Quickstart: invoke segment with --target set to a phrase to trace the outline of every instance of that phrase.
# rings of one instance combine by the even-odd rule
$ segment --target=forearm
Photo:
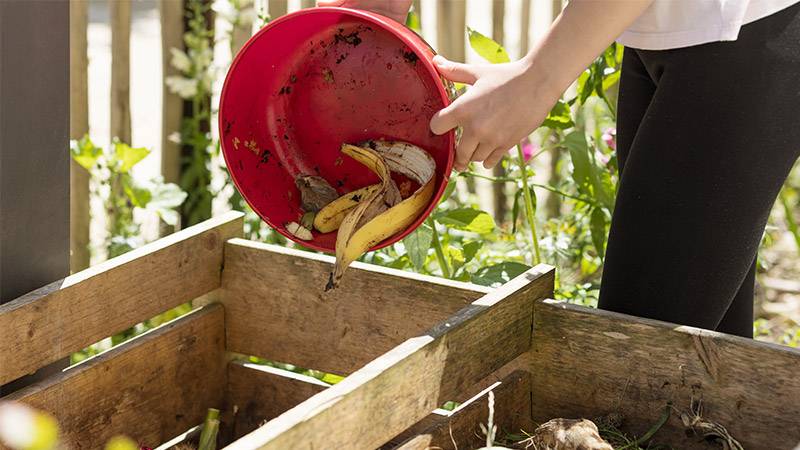
[[[555,101],[592,61],[608,47],[625,29],[649,7],[653,0],[572,0],[555,21],[546,35],[522,60],[527,68],[527,76],[535,93],[552,98],[542,99]]]

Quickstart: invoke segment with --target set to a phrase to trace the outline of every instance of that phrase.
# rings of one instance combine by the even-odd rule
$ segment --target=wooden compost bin
[[[198,309],[2,399],[21,401],[53,413],[61,423],[63,441],[71,449],[100,448],[111,435],[126,434],[153,448],[198,426],[209,406],[223,410],[222,439],[233,449],[348,449],[453,447],[450,434],[461,449],[479,447],[478,424],[487,420],[486,394],[491,388],[496,394],[496,421],[502,431],[517,432],[554,417],[594,417],[617,411],[626,417],[623,429],[640,435],[657,421],[667,402],[684,411],[692,398],[702,398],[707,417],[724,425],[748,449],[792,449],[800,440],[800,351],[711,332],[550,301],[555,273],[549,266],[539,265],[496,290],[362,264],[354,264],[339,291],[322,293],[333,258],[242,240],[242,215],[231,213],[190,228],[42,288],[0,307],[0,385],[17,379],[104,338],[192,299]],[[332,387],[316,379],[246,362],[249,355],[347,376]],[[709,448],[687,435],[678,415],[674,413],[656,436],[658,441],[680,448]],[[453,413],[435,409],[449,400],[464,402]]]

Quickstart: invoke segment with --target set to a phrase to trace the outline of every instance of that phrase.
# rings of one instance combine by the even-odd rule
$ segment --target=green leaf
[[[139,184],[131,177],[127,176],[122,178],[122,183],[125,194],[134,206],[142,208],[146,207],[152,198],[152,194],[148,187]]]
[[[575,126],[571,116],[571,112],[569,106],[563,101],[559,100],[554,106],[544,121],[542,125],[552,129],[565,129]]]
[[[605,254],[605,244],[607,236],[606,233],[606,216],[604,212],[601,208],[593,208],[590,219],[590,228],[592,241],[601,259],[603,259]]]
[[[80,140],[70,140],[70,153],[73,159],[80,165],[88,171],[92,169],[103,152],[102,148],[95,146],[88,135],[84,135]]]
[[[447,185],[440,200],[440,204],[441,203],[445,201],[451,196],[454,191],[456,187],[456,180],[457,179],[453,178],[449,180]]]
[[[477,54],[493,64],[510,62],[509,56],[505,49],[500,44],[488,37],[469,27],[467,29],[470,45]]]
[[[419,14],[412,8],[409,12],[406,19],[406,26],[411,29],[418,33],[421,32],[421,27],[420,23]]]
[[[481,241],[469,241],[471,242],[463,243],[462,250],[464,258],[464,264],[468,263],[473,260],[477,253],[481,248],[483,244]]]
[[[459,230],[484,234],[493,231],[495,227],[495,222],[491,215],[483,211],[472,208],[460,208],[446,211],[437,215],[436,220]]]
[[[530,266],[521,263],[510,261],[482,268],[472,275],[471,280],[473,283],[486,286],[493,286],[497,284],[503,284],[518,276],[528,270]]]
[[[152,199],[149,206],[156,208],[176,208],[182,204],[187,197],[187,193],[183,191],[174,183],[167,183],[155,182],[152,191]]]
[[[433,230],[427,225],[423,224],[405,238],[403,240],[403,245],[405,246],[407,254],[416,270],[420,270],[424,267],[433,238]]]
[[[514,196],[514,199],[512,209],[512,234],[516,233],[517,225],[517,221],[519,214],[520,208],[519,208],[521,197],[523,193],[523,189],[518,189]]]
[[[133,167],[147,156],[148,156],[150,152],[147,148],[141,147],[136,148],[132,147],[127,144],[118,141],[114,141],[114,153],[116,158],[120,163],[118,170],[122,173],[127,173]]]
[[[602,83],[602,89],[605,91],[609,89],[616,84],[619,80],[622,72],[618,70],[613,73],[605,77]]]
[[[591,182],[591,162],[589,158],[589,150],[584,133],[581,131],[574,131],[565,137],[564,141],[564,145],[569,151],[573,166],[573,179],[581,193],[587,196],[591,196],[591,192],[590,188]]]

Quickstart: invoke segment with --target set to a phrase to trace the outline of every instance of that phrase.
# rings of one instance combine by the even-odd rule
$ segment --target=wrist
[[[561,96],[568,86],[569,81],[565,86],[563,81],[559,79],[557,70],[552,66],[545,63],[538,58],[534,51],[531,51],[519,61],[523,68],[523,78],[528,90],[532,96],[542,101],[555,103]]]

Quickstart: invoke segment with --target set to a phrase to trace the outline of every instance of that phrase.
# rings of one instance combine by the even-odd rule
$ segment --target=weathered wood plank
[[[533,419],[541,422],[556,417],[574,418],[599,416],[616,411],[626,416],[626,428],[639,435],[654,424],[668,401],[681,411],[687,410],[691,399],[702,399],[707,419],[720,423],[747,449],[791,449],[800,442],[800,350],[769,344],[709,331],[550,301],[536,304],[532,357]],[[708,448],[697,445],[695,438],[686,439],[678,415],[673,413],[668,422],[656,436],[657,440],[681,448]]]
[[[499,382],[492,385],[475,397],[461,405],[447,416],[439,416],[437,421],[424,430],[409,437],[393,448],[397,450],[426,450],[430,448],[438,448],[444,450],[451,450],[476,448],[485,446],[485,438],[480,429],[479,424],[488,424],[488,392],[494,391],[494,423],[498,428],[496,437],[500,438],[507,433],[520,433],[520,430],[532,431],[532,423],[530,419],[531,404],[530,391],[531,393],[530,374],[525,371],[515,371]]]
[[[126,143],[131,143],[130,79],[130,44],[131,22],[131,5],[130,0],[109,0],[111,21],[112,43],[111,53],[112,57],[110,107],[110,128],[111,138],[116,137]]]
[[[328,293],[323,292],[334,260],[329,256],[314,254],[238,239],[226,243],[222,300],[226,307],[227,346],[230,351],[339,374],[352,372],[411,336],[417,335],[489,291],[487,288],[358,263],[350,268],[340,288]]]
[[[29,405],[52,413],[60,423],[62,444],[72,449],[97,448],[115,434],[125,434],[144,445],[152,447],[201,422],[208,407],[221,407],[225,391],[224,312],[220,305],[210,305],[164,325],[50,378],[11,394],[3,399],[22,401]]]
[[[88,65],[87,46],[88,0],[70,0],[70,114],[70,139],[79,139],[89,132],[88,113]],[[84,168],[74,161],[70,161],[70,269],[72,273],[88,268],[90,261],[89,245],[90,241],[89,174]]]
[[[371,449],[376,448],[426,416],[437,407],[530,348],[533,300],[540,292],[552,290],[554,270],[548,266],[540,265],[481,298],[421,335],[410,339],[369,363],[339,383],[314,396],[231,445],[229,449],[311,449],[328,448]]]
[[[328,384],[314,378],[261,365],[234,361],[228,364],[228,386],[226,415],[230,416],[230,410],[236,411],[235,416],[228,422],[233,422],[231,435],[236,439],[256,429],[267,420],[271,420],[316,394],[328,388]]]
[[[242,213],[231,212],[169,236],[36,290],[0,307],[0,384],[6,383],[122,330],[219,287],[224,240],[242,234]]]
[[[462,0],[437,0],[437,50],[444,56],[451,60],[459,62],[465,62],[466,54],[466,1]]]

